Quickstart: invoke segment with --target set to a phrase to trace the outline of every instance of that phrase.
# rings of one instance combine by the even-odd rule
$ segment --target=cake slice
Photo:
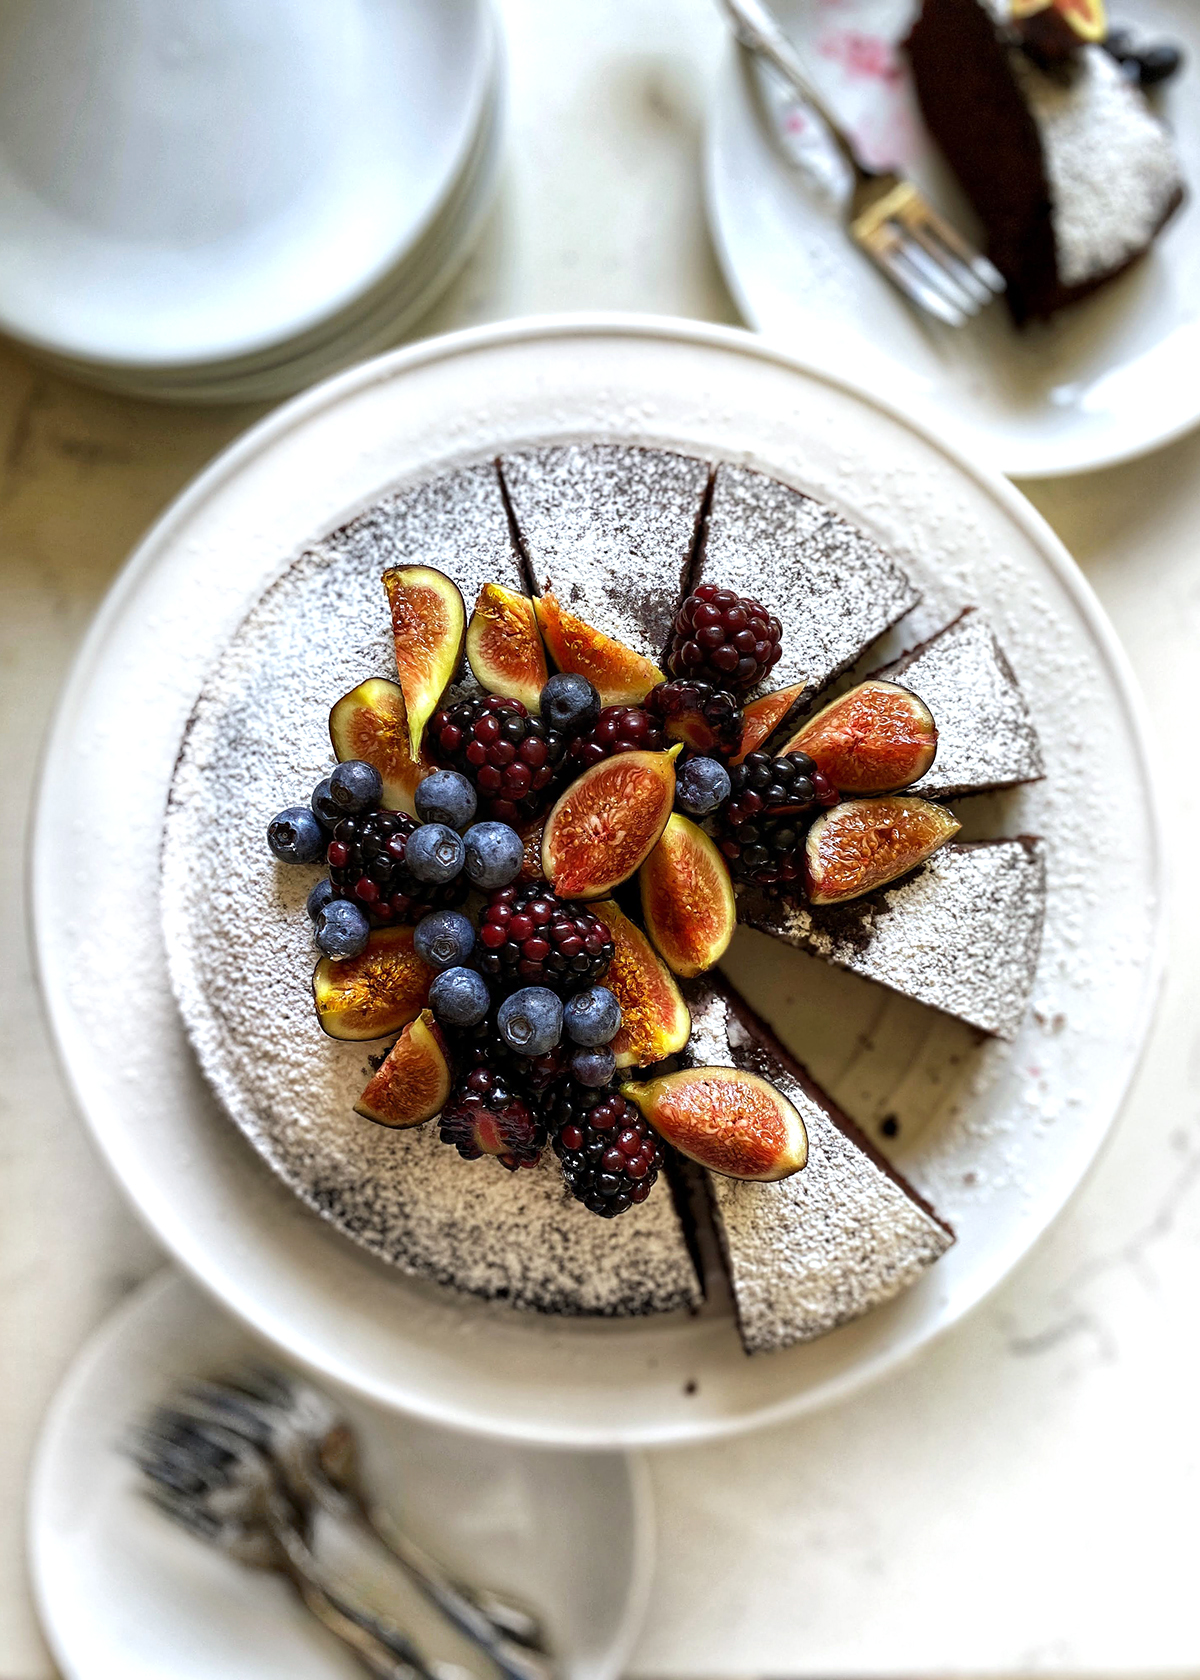
[[[815,907],[770,898],[753,888],[740,892],[738,900],[739,921],[950,1015],[987,1034],[1009,1040],[1016,1038],[1033,986],[1040,950],[1046,898],[1044,842],[1030,835],[1016,838],[947,844],[914,874],[867,896],[838,905]]]
[[[528,569],[527,586],[534,594],[553,593],[563,608],[655,663],[660,665],[693,550],[711,469],[708,461],[663,450],[610,444],[567,444],[504,456],[500,466]]]
[[[926,123],[984,223],[987,253],[1007,281],[1007,299],[1015,321],[1046,317],[1118,275],[1147,250],[1184,197],[1179,166],[1169,134],[1146,100],[1103,47],[1079,40],[1056,64],[1023,47],[1004,0],[925,0],[907,42],[918,100]]]
[[[1040,779],[1045,770],[1038,736],[1012,669],[985,619],[970,606],[942,630],[872,675],[910,689],[927,704],[938,728],[937,754],[930,770],[904,792],[942,799],[1010,787]]]
[[[808,1133],[809,1155],[804,1170],[776,1184],[741,1181],[694,1169],[703,1179],[730,1287],[739,1330],[747,1353],[769,1352],[818,1337],[874,1309],[916,1281],[954,1242],[953,1232],[886,1161],[813,1080],[727,981],[714,974],[684,984],[694,1028],[686,1057],[690,1065],[736,1067],[768,1079],[798,1108]]]
[[[716,471],[709,514],[689,589],[709,581],[762,602],[782,623],[782,655],[768,678],[771,690],[804,682],[809,696],[857,660],[867,646],[915,605],[920,594],[905,573],[882,549],[827,506],[760,473],[724,463]]]

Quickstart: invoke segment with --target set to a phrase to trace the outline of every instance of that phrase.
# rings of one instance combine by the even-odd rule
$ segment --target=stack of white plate
[[[398,340],[423,315],[463,261],[484,220],[498,173],[503,96],[503,54],[488,0],[153,0],[6,0],[0,14],[0,328],[69,374],[119,391],[174,401],[221,402],[283,396]]]

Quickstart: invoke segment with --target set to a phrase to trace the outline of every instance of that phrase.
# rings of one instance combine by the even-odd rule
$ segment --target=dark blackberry
[[[543,1097],[567,1074],[569,1062],[574,1046],[568,1042],[559,1044],[541,1057],[527,1058],[509,1049],[498,1034],[494,1009],[486,1019],[473,1028],[459,1031],[453,1035],[453,1049],[456,1062],[461,1071],[460,1080],[475,1067],[486,1065],[503,1071],[512,1087],[534,1099],[534,1107],[540,1107]]]
[[[497,696],[476,696],[434,713],[424,739],[433,759],[466,775],[478,792],[480,818],[511,824],[528,821],[541,813],[551,800],[566,744],[564,736],[537,717],[532,717],[518,700]]]
[[[648,1198],[664,1161],[663,1145],[638,1110],[613,1088],[590,1089],[572,1080],[563,1086],[552,1108],[551,1143],[561,1163],[564,1181],[571,1195],[600,1217],[616,1217]]]
[[[808,756],[798,752],[774,759],[763,753],[750,753],[742,764],[730,768],[731,796],[719,819],[717,841],[734,877],[778,893],[795,892],[802,878],[806,831],[820,808],[838,803],[838,794]]]
[[[604,923],[581,903],[561,900],[546,883],[519,883],[490,893],[479,923],[476,967],[506,990],[529,985],[547,985],[565,996],[602,980],[614,956],[614,944]]]
[[[778,661],[782,651],[780,622],[754,599],[741,597],[715,584],[704,583],[685,599],[676,616],[667,655],[667,667],[672,676],[697,678],[737,692],[745,692],[763,680]]]
[[[638,750],[652,751],[664,749],[666,743],[662,723],[643,706],[617,706],[604,707],[590,730],[573,738],[568,749],[570,765],[581,772],[594,764],[621,753]]]
[[[739,751],[743,730],[743,714],[737,698],[727,690],[694,678],[680,678],[656,686],[646,697],[645,707],[654,716],[664,720],[667,734],[673,739],[682,740],[698,752],[732,756]]]
[[[440,1141],[454,1146],[465,1160],[476,1160],[487,1154],[495,1157],[509,1171],[537,1166],[546,1141],[546,1127],[531,1105],[519,1095],[506,1070],[480,1059],[462,1078],[442,1111],[439,1122]]]
[[[355,902],[381,922],[415,923],[432,909],[453,908],[465,901],[470,885],[464,876],[441,885],[416,881],[404,867],[403,861],[408,839],[419,826],[408,814],[378,810],[364,816],[343,818],[335,827],[326,851],[329,879],[338,897]]]

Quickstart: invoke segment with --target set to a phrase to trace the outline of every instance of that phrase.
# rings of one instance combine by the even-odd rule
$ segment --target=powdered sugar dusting
[[[501,467],[537,589],[550,588],[562,604],[591,625],[656,662],[661,660],[692,554],[710,467],[705,461],[667,451],[615,445],[565,445],[505,456]]]
[[[931,798],[943,798],[1021,784],[1041,777],[1045,773],[1039,740],[1023,696],[1003,652],[985,619],[973,609],[969,609],[933,638],[874,674],[912,689],[930,708],[938,729],[937,755],[928,773],[905,791]]]
[[[1045,851],[1040,842],[1024,839],[946,846],[911,877],[866,898],[826,907],[791,905],[748,891],[738,898],[740,920],[1004,1039],[1015,1037],[1027,1007],[1037,969],[1045,907]]]
[[[485,467],[469,473],[461,499],[451,481],[427,487],[420,498],[387,502],[297,561],[249,614],[205,687],[181,754],[167,815],[163,857],[163,912],[173,983],[201,1065],[237,1124],[294,1191],[347,1234],[412,1275],[545,1312],[623,1316],[695,1306],[699,1288],[666,1184],[618,1221],[600,1221],[566,1195],[553,1156],[535,1170],[509,1174],[492,1161],[465,1162],[428,1127],[402,1133],[355,1117],[351,1107],[370,1075],[366,1046],[337,1042],[323,1034],[315,1022],[309,983],[315,956],[303,901],[319,871],[274,865],[265,849],[264,823],[274,811],[303,799],[332,761],[325,723],[330,703],[368,675],[395,673],[380,571],[399,557],[433,559],[456,574],[456,543],[472,558],[465,584],[508,557],[496,522],[493,471]],[[417,506],[434,512],[424,546],[419,539]]]
[[[769,1079],[799,1110],[808,1135],[808,1161],[803,1171],[775,1185],[741,1182],[709,1173],[710,1192],[732,1285],[740,1330],[748,1352],[766,1352],[815,1338],[866,1313],[911,1285],[953,1242],[952,1236],[856,1145],[778,1059],[748,1031],[718,987],[701,980],[687,988],[694,1029],[688,1055],[693,1065],[737,1066]]]
[[[1183,184],[1171,138],[1139,90],[1128,84],[1115,60],[1099,46],[1083,46],[1066,83],[1039,70],[1022,51],[1013,48],[1008,56],[1040,136],[1050,191],[1059,280],[1066,285],[1083,283],[1124,265],[1151,242]]]
[[[783,654],[767,680],[772,689],[805,681],[813,691],[858,659],[865,647],[915,605],[920,594],[895,561],[830,508],[760,473],[724,464],[718,468],[698,579],[724,585],[763,602],[783,626]]]

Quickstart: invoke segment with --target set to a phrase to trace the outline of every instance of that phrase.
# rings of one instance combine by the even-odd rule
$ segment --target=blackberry
[[[663,1145],[637,1109],[611,1087],[595,1090],[570,1080],[554,1102],[551,1123],[552,1146],[561,1163],[564,1181],[571,1195],[600,1217],[616,1217],[648,1198],[664,1161]]]
[[[666,743],[662,722],[643,706],[616,706],[604,707],[588,732],[574,736],[569,745],[569,761],[575,770],[582,771],[605,759],[621,753],[638,750],[652,751],[664,749]]]
[[[505,989],[544,984],[564,995],[593,985],[605,975],[616,949],[604,923],[582,904],[560,899],[546,883],[520,883],[491,892],[480,919],[476,962],[479,969]]]
[[[803,855],[807,828],[819,808],[838,803],[837,792],[807,755],[798,752],[774,759],[763,753],[750,753],[741,765],[730,768],[731,796],[718,824],[718,844],[735,877],[775,892],[793,891],[803,875]]]
[[[573,1046],[561,1043],[539,1057],[529,1058],[509,1049],[499,1035],[494,1010],[473,1028],[456,1032],[453,1036],[453,1046],[456,1063],[460,1068],[462,1081],[475,1067],[486,1066],[503,1072],[512,1088],[533,1099],[532,1106],[539,1109],[546,1093],[566,1076]]]
[[[408,839],[420,826],[405,813],[377,810],[364,816],[343,818],[335,827],[326,852],[329,878],[337,897],[352,900],[381,922],[417,922],[430,910],[456,907],[464,901],[470,889],[465,875],[442,885],[417,881],[405,868],[403,862]]]
[[[672,676],[695,678],[743,693],[763,680],[781,657],[781,624],[759,602],[706,582],[685,599],[676,615],[667,655],[667,667]]]
[[[477,1160],[485,1154],[495,1156],[508,1171],[537,1166],[546,1141],[546,1127],[532,1107],[517,1093],[506,1072],[482,1060],[476,1063],[459,1083],[441,1113],[439,1127],[441,1142],[454,1146],[465,1160]]]
[[[466,699],[433,715],[424,738],[429,752],[439,762],[464,774],[473,784],[479,797],[479,817],[509,824],[528,821],[541,813],[550,801],[566,745],[564,736],[537,717],[531,717],[519,700],[489,695]]]
[[[740,748],[743,730],[743,712],[736,697],[727,690],[704,681],[683,677],[658,685],[646,696],[645,707],[654,716],[663,720],[671,737],[682,740],[699,752],[733,756]]]

